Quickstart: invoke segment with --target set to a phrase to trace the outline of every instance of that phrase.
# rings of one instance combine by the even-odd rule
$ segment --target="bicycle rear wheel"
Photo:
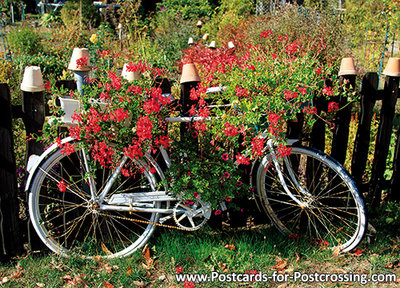
[[[100,194],[111,174],[111,169],[99,168],[94,172],[85,170],[83,155],[85,150],[78,150],[67,156],[58,149],[53,153],[40,165],[32,183],[29,196],[29,206],[31,221],[40,238],[50,250],[63,256],[77,255],[89,258],[95,257],[111,258],[128,256],[146,243],[153,233],[155,226],[151,224],[158,221],[159,214],[154,212],[134,212],[110,210],[100,210],[93,203],[88,182],[94,180],[98,196]],[[130,175],[125,176],[121,172],[117,177],[105,201],[115,194],[122,193],[150,192],[157,190],[157,181],[164,178],[160,169],[142,161],[128,159],[123,167],[131,171]],[[140,203],[144,206],[157,208],[161,206],[159,200]],[[129,219],[135,219],[135,222]]]
[[[289,234],[306,235],[315,243],[333,248],[337,247],[344,252],[350,251],[359,244],[364,234],[366,225],[366,213],[362,198],[359,193],[354,182],[342,166],[332,158],[317,150],[303,147],[293,147],[290,156],[278,159],[287,187],[295,198],[303,204],[298,203],[286,193],[275,169],[271,154],[266,155],[262,160],[256,172],[256,182],[257,194],[259,202],[274,224],[282,233]]]

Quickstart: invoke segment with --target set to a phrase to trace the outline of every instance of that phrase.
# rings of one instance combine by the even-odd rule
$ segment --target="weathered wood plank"
[[[18,208],[19,206],[17,196],[18,190],[17,186],[15,157],[13,150],[12,116],[11,111],[10,94],[8,84],[0,84],[0,259],[7,259],[10,257],[19,255],[22,251],[22,241],[19,227]]]

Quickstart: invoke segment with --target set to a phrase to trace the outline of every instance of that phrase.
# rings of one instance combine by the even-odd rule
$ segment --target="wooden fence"
[[[400,193],[396,188],[400,183],[400,132],[397,132],[397,138],[393,166],[393,177],[389,180],[385,180],[384,175],[391,136],[396,102],[399,95],[399,77],[386,77],[384,89],[378,91],[378,73],[367,73],[362,80],[362,84],[358,128],[355,141],[350,171],[366,199],[368,204],[374,206],[379,205],[383,188],[388,190],[388,196],[390,200],[400,201]],[[22,118],[26,127],[27,135],[32,133],[39,134],[44,122],[46,111],[42,92],[34,93],[23,92],[23,105],[11,107],[9,90],[7,84],[0,84],[0,140],[0,233],[0,259],[20,254],[22,250],[20,230],[28,230],[27,234],[34,238],[29,238],[29,243],[34,246],[40,246],[40,242],[34,232],[29,232],[30,228],[21,228],[18,221],[18,208],[15,160],[13,150],[12,127],[12,118]],[[347,156],[346,153],[348,146],[353,144],[348,142],[352,108],[345,94],[335,99],[340,108],[335,116],[334,125],[331,156],[343,164]],[[366,169],[370,143],[371,127],[374,106],[377,101],[382,102],[379,120],[379,126],[375,144],[375,149],[370,180],[363,182],[363,175]],[[325,140],[326,123],[318,118],[313,127],[309,139],[309,146],[324,150]],[[294,123],[288,123],[288,137],[302,138],[303,116],[298,114],[299,121]],[[27,141],[26,162],[31,154],[41,154],[44,146],[34,141]],[[182,84],[181,106],[188,110],[187,104],[189,100],[190,88],[197,83]],[[349,87],[355,87],[356,75],[341,76],[340,83]],[[57,86],[72,89],[77,89],[74,81],[58,81]],[[321,98],[315,100],[318,112],[327,108],[327,102]],[[169,91],[171,86],[166,85]]]

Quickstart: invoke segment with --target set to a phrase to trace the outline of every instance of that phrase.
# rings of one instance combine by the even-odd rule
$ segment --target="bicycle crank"
[[[211,215],[211,208],[210,204],[201,201],[196,199],[190,203],[181,201],[178,201],[173,210],[173,217],[176,224],[178,227],[191,231],[197,230],[200,228],[210,219]]]

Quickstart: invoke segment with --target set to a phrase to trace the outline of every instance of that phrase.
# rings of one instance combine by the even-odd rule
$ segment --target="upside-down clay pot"
[[[347,57],[342,59],[340,69],[338,74],[339,76],[350,75],[357,75],[357,72],[355,68],[353,58],[349,57]]]
[[[182,83],[193,82],[200,82],[201,80],[200,75],[199,77],[198,71],[194,63],[189,63],[182,66],[182,73],[180,81],[181,85]]]
[[[29,92],[39,92],[44,91],[45,88],[40,67],[34,66],[29,66],[25,68],[24,73],[23,79],[21,83],[20,88],[22,91]]]
[[[398,77],[400,77],[400,58],[398,57],[390,57],[384,71],[381,73],[387,76]]]

